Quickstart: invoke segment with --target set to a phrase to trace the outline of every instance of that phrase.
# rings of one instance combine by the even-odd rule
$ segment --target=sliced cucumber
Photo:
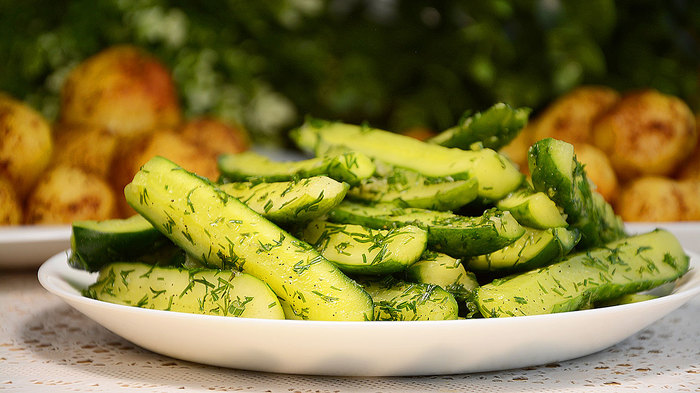
[[[138,262],[122,263],[117,262],[107,265],[100,271],[97,281],[84,291],[85,296],[113,303],[151,309],[203,314],[251,318],[284,319],[284,312],[276,296],[269,286],[262,281],[248,274],[232,271],[223,271],[212,269],[187,269],[175,267],[159,267]]]
[[[71,247],[71,253],[68,259],[68,264],[73,268],[95,272],[99,270],[108,263],[118,261],[134,261],[163,248],[164,253],[172,243],[148,221],[138,214],[126,219],[113,219],[101,221],[90,220],[76,221],[72,222]]]
[[[291,137],[301,148],[312,151],[319,155],[331,150],[340,148],[362,153],[393,166],[410,169],[429,177],[451,177],[456,180],[476,178],[478,182],[478,195],[482,198],[492,200],[500,199],[518,187],[522,182],[524,177],[507,158],[490,149],[464,150],[431,144],[406,136],[373,128],[342,123],[317,120],[311,120],[292,132]]]
[[[374,302],[374,319],[380,321],[409,321],[442,320],[453,320],[458,318],[458,305],[454,297],[438,285],[428,284],[408,283],[389,276],[379,279],[366,278],[357,280],[371,296]]]
[[[221,155],[218,160],[218,165],[221,175],[221,182],[270,182],[287,181],[302,178],[325,175],[341,182],[346,182],[352,185],[372,176],[376,168],[371,159],[362,153],[354,152],[345,152],[296,161],[272,161],[267,157],[251,151],[247,151],[242,153]]]
[[[524,187],[496,202],[496,207],[502,210],[509,211],[516,219],[521,224],[528,227],[542,229],[567,226],[568,225],[558,206],[544,192],[536,192],[528,187]]]
[[[405,271],[406,281],[413,282],[438,285],[453,295],[457,301],[461,302],[470,300],[474,291],[479,285],[474,274],[466,270],[460,259],[453,258],[445,254],[432,251],[425,251],[420,260],[409,266]]]
[[[146,163],[125,188],[125,196],[130,205],[176,244],[211,267],[241,270],[266,282],[280,298],[285,299],[295,311],[306,319],[319,320],[366,320],[372,318],[373,308],[371,299],[367,293],[305,242],[296,239],[208,181],[187,171],[162,157],[155,157]]]
[[[569,230],[563,227],[558,227],[542,230],[527,228],[523,236],[513,243],[501,249],[489,254],[473,257],[465,261],[470,269],[476,271],[486,271],[512,273],[521,272],[541,267],[556,262],[569,253],[580,240],[580,236],[577,229]]]
[[[223,184],[219,187],[229,194],[237,198],[253,210],[268,219],[281,225],[297,224],[310,221],[324,215],[343,200],[349,187],[347,183],[342,183],[325,176],[316,176],[308,178],[284,182],[262,183],[257,184],[248,182]]]
[[[337,224],[324,221],[313,221],[302,231],[301,238],[311,244],[327,259],[334,263],[343,271],[348,273],[374,275],[395,273],[402,270],[420,258],[427,245],[427,234],[424,230],[412,225],[384,230],[367,228],[359,225],[345,224]]]
[[[670,233],[664,230],[655,231],[618,240],[601,247],[569,255],[564,260],[546,267],[496,280],[477,289],[477,304],[482,315],[486,317],[500,317],[543,314],[571,311],[587,307],[592,304],[616,298],[626,294],[643,291],[677,279],[688,270],[689,260],[678,240]]]
[[[352,202],[344,201],[328,214],[329,220],[338,223],[355,224],[377,229],[384,229],[412,224],[428,231],[428,245],[433,249],[447,254],[456,258],[490,253],[504,247],[518,239],[525,231],[509,213],[492,208],[479,217],[469,217],[461,216],[448,212],[442,212],[412,208],[402,208],[389,204],[380,204],[369,206]]]

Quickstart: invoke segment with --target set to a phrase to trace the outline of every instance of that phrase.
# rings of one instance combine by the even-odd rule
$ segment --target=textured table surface
[[[177,360],[144,350],[117,336],[81,314],[41,287],[36,278],[36,271],[0,271],[0,391],[19,392],[213,392],[222,391],[267,392],[409,392],[413,391],[480,392],[700,392],[700,296],[664,318],[619,344],[598,353],[574,360],[530,368],[477,374],[407,378],[342,378],[270,374],[213,367]]]

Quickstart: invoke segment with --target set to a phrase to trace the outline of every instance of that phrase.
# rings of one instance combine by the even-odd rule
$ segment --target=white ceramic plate
[[[700,292],[700,256],[691,253],[691,271],[684,276],[670,295],[643,302],[606,308],[547,315],[496,319],[408,322],[331,322],[251,319],[199,315],[137,308],[107,303],[82,297],[79,291],[95,281],[95,274],[69,268],[65,251],[49,259],[39,268],[38,279],[44,287],[84,314],[118,335],[146,349],[179,359],[219,366],[260,371],[301,374],[357,376],[398,376],[451,374],[499,370],[538,365],[575,358],[602,350],[623,340],[679,307]]]
[[[50,257],[63,250],[70,247],[71,225],[51,226],[32,226],[22,226],[0,227],[0,268],[35,268],[39,266]]]

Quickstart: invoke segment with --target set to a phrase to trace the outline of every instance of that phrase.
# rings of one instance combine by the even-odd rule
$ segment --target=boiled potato
[[[638,221],[650,222],[700,220],[700,182],[683,182],[664,177],[654,176],[645,176],[632,181],[623,187],[615,204],[616,212],[626,221]]]
[[[176,126],[181,120],[181,113],[174,83],[169,71],[156,59],[137,48],[130,46],[116,46],[105,50],[84,61],[71,71],[61,90],[60,122],[67,124],[84,124],[104,128],[121,136],[131,136],[146,132],[158,127]]]
[[[131,181],[142,165],[155,156],[162,156],[169,159],[182,167],[199,175],[213,180],[217,179],[219,174],[216,160],[216,156],[198,147],[179,133],[170,129],[160,129],[146,136],[122,144],[115,158],[111,177],[116,191],[122,196],[124,187]],[[134,214],[134,210],[129,207],[124,198],[119,197],[119,210],[122,216],[128,216]]]
[[[55,127],[54,138],[55,151],[53,161],[54,165],[71,165],[81,168],[104,178],[109,175],[113,157],[114,157],[119,139],[116,135],[111,133],[104,128],[92,125],[63,125]]]
[[[584,86],[575,89],[569,93],[562,96],[549,105],[536,119],[533,125],[533,142],[550,137],[568,142],[574,145],[591,142],[591,126],[596,119],[619,101],[620,97],[619,93],[611,88],[600,86]]]
[[[8,96],[0,94],[0,177],[4,177],[13,185],[16,195],[22,199],[34,185],[37,179],[49,164],[53,148],[53,144],[50,126],[46,120],[36,111],[27,105]]]
[[[690,155],[688,159],[680,165],[679,170],[677,174],[677,178],[681,180],[689,180],[700,181],[700,114],[696,114],[695,122],[696,124],[696,131],[699,135],[699,139],[696,145],[694,151]]]
[[[688,106],[680,99],[652,90],[646,90],[628,94],[612,108],[598,119],[593,126],[593,143],[603,150],[610,158],[613,167],[620,178],[625,180],[647,175],[669,176],[688,158],[696,144],[697,136],[694,117]]]
[[[22,224],[23,216],[22,204],[16,194],[13,186],[9,181],[4,178],[0,177],[0,226],[9,225],[18,225]]]
[[[618,179],[607,156],[599,149],[592,145],[584,143],[576,146],[575,151],[578,161],[584,165],[585,171],[588,178],[595,186],[596,190],[604,197],[607,202],[612,203],[616,197],[618,192]]]
[[[240,126],[236,126],[214,118],[200,117],[188,121],[183,124],[179,130],[183,137],[202,149],[207,151],[216,156],[225,153],[237,153],[247,150],[250,142],[246,131]]]
[[[30,193],[27,201],[25,222],[29,224],[66,224],[76,220],[102,220],[113,218],[116,213],[116,199],[113,191],[109,184],[100,177],[73,166],[61,165],[53,168],[45,173],[39,180],[35,189]]]

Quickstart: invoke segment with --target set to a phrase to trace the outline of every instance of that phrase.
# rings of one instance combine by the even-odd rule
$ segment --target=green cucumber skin
[[[497,200],[519,187],[525,176],[505,157],[492,149],[466,150],[445,147],[420,141],[410,137],[369,127],[312,119],[293,131],[290,136],[300,148],[319,155],[334,149],[342,149],[362,153],[374,159],[390,165],[415,171],[431,178],[450,177],[456,180],[474,178],[478,180],[478,196],[488,200]]]
[[[608,242],[624,237],[625,235],[621,220],[617,219],[607,203],[595,200],[583,167],[576,159],[572,145],[552,138],[548,138],[535,142],[531,147],[528,154],[528,158],[532,181],[535,190],[543,192],[549,196],[554,202],[564,210],[567,222],[572,226],[580,230],[582,238],[577,248],[582,249],[601,246]]]
[[[114,219],[102,221],[76,221],[72,223],[71,246],[71,252],[68,258],[68,264],[74,268],[91,272],[97,272],[108,263],[118,261],[134,261],[143,257],[171,244],[168,238],[155,228],[146,220],[137,215],[126,219]]]
[[[498,279],[477,289],[477,306],[484,317],[501,317],[544,314],[571,311],[588,307],[592,304],[649,289],[674,280],[683,275],[688,270],[689,260],[678,240],[666,230],[656,230],[649,233],[630,237],[611,242],[605,246],[571,254],[558,263],[503,279]]]
[[[374,302],[374,318],[378,321],[416,321],[439,320],[454,320],[458,318],[458,304],[453,296],[439,286],[431,284],[408,283],[389,276],[382,278],[366,278],[357,280],[371,296]]]
[[[471,217],[459,216],[449,212],[440,212],[421,209],[396,207],[395,205],[381,204],[370,206],[345,201],[328,213],[328,220],[337,223],[355,224],[377,229],[384,229],[411,224],[426,230],[428,234],[428,244],[431,249],[445,253],[453,257],[458,258],[489,253],[504,247],[518,239],[525,231],[509,213],[492,208],[479,217]]]
[[[338,181],[354,185],[374,174],[376,167],[370,158],[360,153],[354,152],[343,152],[322,157],[317,157],[304,160],[284,162],[273,161],[266,157],[251,151],[233,154],[225,154],[219,157],[218,162],[222,182],[273,182],[286,181],[315,176],[328,176]]]
[[[523,236],[515,242],[493,253],[473,257],[466,262],[472,271],[485,271],[505,273],[518,273],[542,267],[558,261],[571,252],[580,239],[580,235],[577,229],[568,229],[561,227],[540,230],[528,228]]]
[[[420,260],[411,265],[405,270],[404,274],[406,281],[427,284],[431,284],[438,285],[453,295],[457,301],[468,301],[472,299],[474,291],[479,285],[475,276],[472,272],[466,270],[460,259],[453,258],[445,254],[428,250],[422,255]]]
[[[351,224],[338,224],[322,221],[316,221],[311,223],[302,231],[301,238],[311,244],[327,259],[334,263],[342,271],[346,273],[369,275],[381,275],[395,273],[401,271],[421,257],[427,245],[427,233],[423,230],[412,225],[386,230],[373,229]]]
[[[250,275],[233,271],[223,271],[211,269],[187,269],[175,267],[158,267],[138,262],[130,263],[116,262],[106,266],[100,271],[97,281],[84,291],[85,296],[99,300],[124,305],[151,309],[211,315],[251,318],[284,319],[284,312],[274,292],[262,281]]]
[[[411,185],[403,184],[399,186],[392,184],[386,184],[386,179],[382,178],[372,183],[364,183],[351,189],[348,194],[350,198],[361,201],[376,203],[394,203],[402,206],[442,211],[448,211],[457,209],[475,200],[478,195],[478,181],[474,179],[448,181],[426,184],[428,178]]]
[[[280,298],[284,298],[304,319],[319,320],[367,320],[372,318],[373,310],[371,299],[366,292],[306,243],[295,238],[258,214],[208,181],[181,168],[163,157],[154,157],[138,172],[131,183],[125,187],[125,196],[130,205],[176,244],[210,267],[240,270],[257,277],[267,283]]]
[[[221,184],[219,187],[230,195],[234,196],[260,215],[280,225],[291,225],[311,221],[324,215],[343,200],[349,188],[349,184],[338,182],[326,176],[316,176],[292,181],[254,184],[250,182]]]

